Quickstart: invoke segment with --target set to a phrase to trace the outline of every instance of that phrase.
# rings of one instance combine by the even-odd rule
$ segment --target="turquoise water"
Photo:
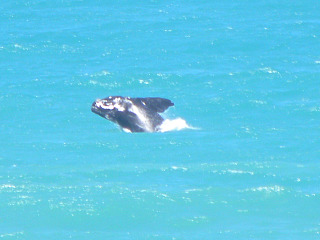
[[[0,239],[168,239],[174,240],[249,239],[320,239],[320,152],[319,148],[320,122],[320,33],[320,1],[245,1],[188,0],[184,1],[140,1],[64,0],[52,1],[36,0],[22,1],[8,0],[0,4],[0,234]],[[187,129],[162,133],[125,134],[115,125],[90,112],[92,101],[110,95],[141,97],[153,96],[169,98],[176,104],[164,114],[169,119],[181,117],[198,130]]]

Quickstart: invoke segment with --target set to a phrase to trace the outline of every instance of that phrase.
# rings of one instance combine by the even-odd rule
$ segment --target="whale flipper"
[[[151,97],[147,98],[134,98],[133,101],[139,102],[141,103],[151,110],[156,112],[161,113],[168,109],[169,107],[174,105],[174,103],[170,101],[172,100],[162,98],[154,97]]]

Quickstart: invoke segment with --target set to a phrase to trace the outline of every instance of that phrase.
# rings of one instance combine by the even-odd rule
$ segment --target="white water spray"
[[[188,125],[186,121],[184,119],[180,118],[175,118],[177,119],[165,119],[163,123],[159,126],[159,132],[177,131],[179,131],[185,129],[197,129]]]

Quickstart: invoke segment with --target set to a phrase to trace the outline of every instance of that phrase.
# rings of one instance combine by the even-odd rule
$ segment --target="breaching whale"
[[[159,131],[159,127],[165,120],[158,114],[165,111],[169,107],[175,104],[168,99],[156,97],[140,98],[136,98],[116,96],[111,96],[103,99],[98,99],[93,103],[91,107],[91,111],[117,124],[126,131],[133,132],[154,132]]]

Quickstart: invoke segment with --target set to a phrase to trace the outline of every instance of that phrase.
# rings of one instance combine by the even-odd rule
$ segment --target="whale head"
[[[111,96],[103,99],[98,99],[92,103],[91,110],[93,112],[109,120],[113,121],[115,119],[113,119],[117,112],[122,112],[126,111],[127,107],[126,108],[127,103],[126,102],[122,97],[115,96]]]

